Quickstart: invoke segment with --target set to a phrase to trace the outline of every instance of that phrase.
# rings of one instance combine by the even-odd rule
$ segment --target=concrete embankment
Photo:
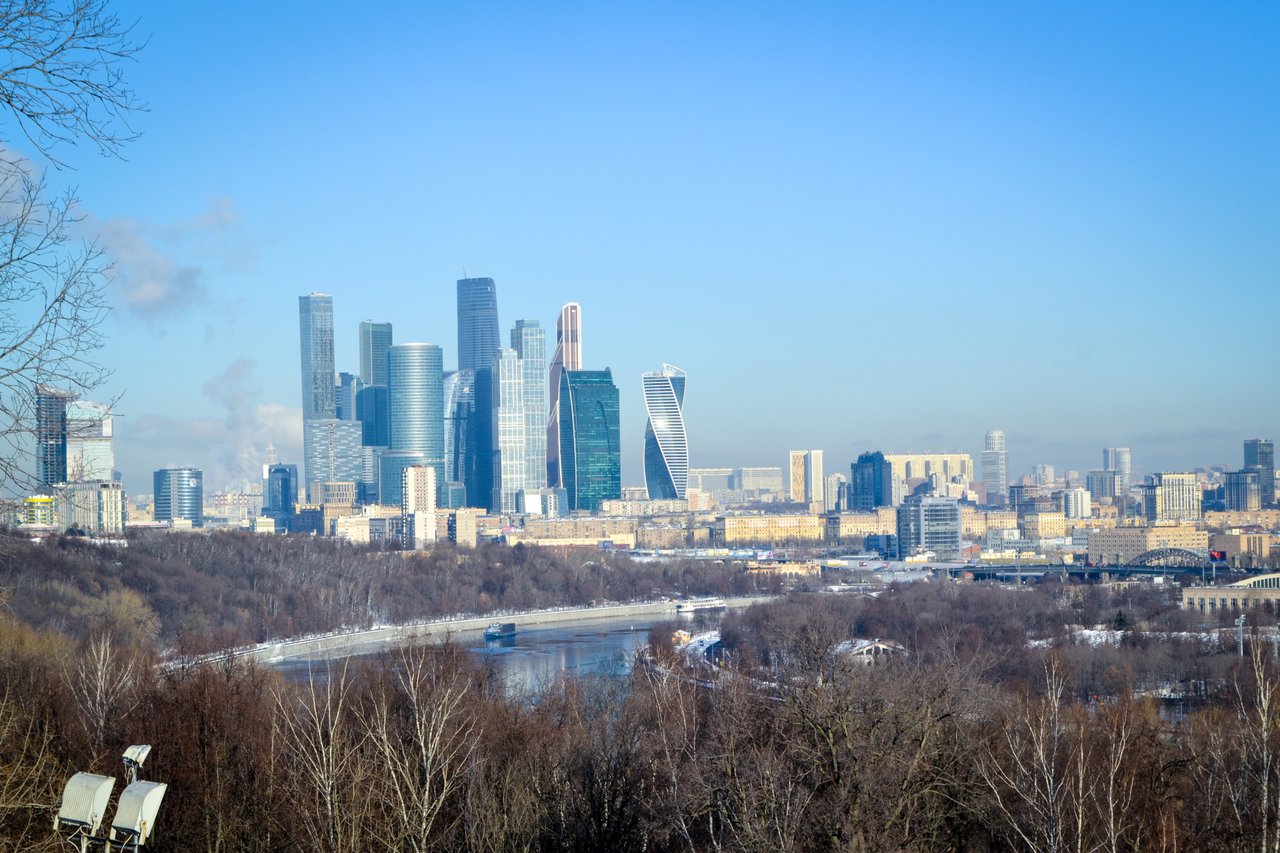
[[[551,627],[589,621],[625,618],[655,618],[668,614],[676,618],[675,601],[663,601],[499,614],[389,626],[269,643],[238,651],[239,655],[264,663],[277,663],[290,660],[333,659],[372,653],[388,647],[415,641],[444,639],[449,636],[480,632],[493,622],[515,622],[517,630],[535,627]],[[725,598],[725,606],[733,610],[771,599],[767,597]]]

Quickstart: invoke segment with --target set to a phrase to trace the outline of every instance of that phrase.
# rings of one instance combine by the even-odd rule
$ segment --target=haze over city
[[[639,374],[671,362],[689,373],[685,410],[693,466],[776,465],[795,447],[824,448],[828,471],[843,471],[861,450],[979,452],[986,429],[1004,429],[1014,476],[1039,463],[1089,471],[1104,447],[1132,446],[1135,472],[1240,464],[1241,439],[1274,434],[1280,401],[1270,388],[1270,326],[1277,304],[1280,119],[1280,12],[1265,3],[1217,9],[1162,5],[1043,10],[1011,4],[977,15],[945,6],[742,5],[614,7],[394,4],[358,21],[338,7],[121,3],[118,10],[149,43],[129,77],[150,104],[124,162],[81,157],[50,181],[78,186],[87,236],[98,235],[118,267],[103,362],[115,373],[96,398],[120,397],[116,449],[127,490],[148,492],[150,471],[171,464],[204,467],[210,489],[259,476],[268,441],[288,461],[301,461],[297,295],[318,290],[334,295],[337,369],[355,371],[358,321],[392,320],[397,340],[439,343],[447,369],[456,365],[454,282],[465,275],[495,278],[503,330],[522,317],[551,328],[563,302],[582,304],[586,362],[611,369],[622,394],[623,483],[639,484],[644,417]]]

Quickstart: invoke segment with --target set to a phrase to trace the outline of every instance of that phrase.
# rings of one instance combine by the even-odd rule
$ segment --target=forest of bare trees
[[[891,588],[877,597],[796,594],[725,618],[726,675],[710,690],[686,673],[687,662],[658,637],[650,657],[624,677],[567,678],[529,695],[514,695],[468,651],[446,645],[399,650],[292,681],[240,659],[157,667],[157,646],[133,625],[105,618],[86,634],[23,624],[10,588],[0,627],[0,849],[56,850],[49,820],[63,781],[76,769],[115,773],[125,744],[153,743],[147,776],[170,784],[153,843],[156,850],[262,851],[453,850],[1268,850],[1280,839],[1280,675],[1265,627],[1253,624],[1241,658],[1233,639],[1175,609],[1170,591],[1048,584],[1026,589],[930,582]],[[870,667],[832,654],[835,643],[856,636],[897,638],[907,654]],[[566,570],[553,564],[546,579],[526,565],[532,589],[545,589]],[[1079,628],[1112,628],[1098,646],[1080,639]],[[503,563],[513,552],[493,551],[487,557]]]

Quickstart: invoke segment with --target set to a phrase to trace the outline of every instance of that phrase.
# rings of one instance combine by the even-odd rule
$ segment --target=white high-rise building
[[[643,456],[647,495],[650,500],[686,499],[689,464],[687,434],[683,417],[683,401],[687,377],[684,371],[665,363],[662,370],[642,374],[642,388],[647,417]]]
[[[509,514],[518,512],[518,494],[526,488],[528,455],[525,410],[523,365],[514,349],[502,348],[492,368],[493,491],[490,507],[495,512]]]
[[[1091,496],[1087,489],[1080,487],[1064,490],[1063,496],[1064,514],[1067,518],[1076,519],[1087,518],[1092,515]]]
[[[408,466],[402,470],[402,491],[401,510],[405,545],[414,549],[420,549],[436,541],[437,480],[435,466]]]
[[[521,363],[523,408],[525,423],[525,490],[538,490],[546,487],[547,457],[546,435],[548,418],[548,396],[546,352],[544,331],[536,320],[518,320],[510,333],[511,345]]]

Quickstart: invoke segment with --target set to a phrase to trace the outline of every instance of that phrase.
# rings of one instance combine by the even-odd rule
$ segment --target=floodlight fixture
[[[151,751],[151,745],[145,744],[136,744],[127,748],[122,756],[126,769],[126,776],[129,784],[137,781],[138,772]]]
[[[79,848],[83,851],[90,837],[98,834],[115,782],[115,778],[79,771],[65,784],[61,805],[54,821],[54,830],[69,831],[69,841],[79,844]]]
[[[127,786],[120,796],[112,824],[111,841],[121,841],[120,850],[137,850],[146,844],[154,827],[156,816],[167,789],[167,784],[147,781],[135,781]]]

